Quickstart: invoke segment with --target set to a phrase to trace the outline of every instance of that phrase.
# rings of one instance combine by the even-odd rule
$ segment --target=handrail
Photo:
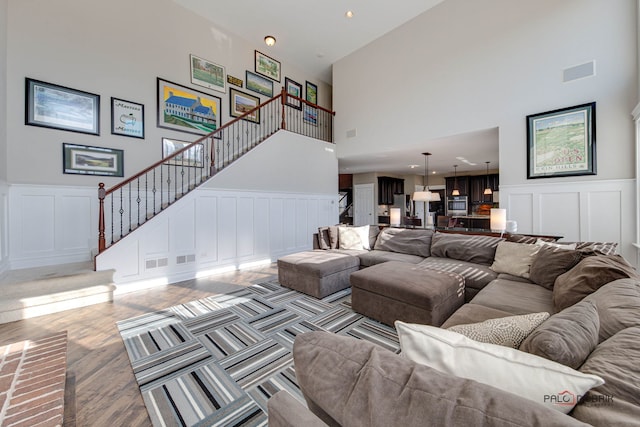
[[[111,227],[110,244],[113,244],[184,195],[207,180],[278,130],[283,129],[331,142],[333,130],[332,122],[335,112],[309,102],[299,97],[288,94],[283,86],[281,93],[228,122],[212,132],[200,138],[106,190],[104,183],[99,183],[98,190],[99,208],[98,253],[104,251],[107,246],[105,200],[110,197],[110,218]],[[289,97],[300,102],[300,108],[287,102]],[[280,108],[272,108],[271,104],[279,99],[281,104]],[[207,159],[209,162],[208,173],[203,169]],[[119,207],[115,199],[117,192],[119,196]],[[198,152],[202,158],[200,166],[198,160]],[[119,237],[115,231],[119,225],[120,230]],[[259,116],[258,123],[254,119],[254,115]],[[126,215],[130,220],[125,224]]]

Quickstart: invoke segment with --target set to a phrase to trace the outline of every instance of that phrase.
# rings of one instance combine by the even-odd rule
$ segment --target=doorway
[[[354,226],[373,225],[377,223],[377,218],[374,214],[374,184],[361,184],[357,185],[354,185]]]

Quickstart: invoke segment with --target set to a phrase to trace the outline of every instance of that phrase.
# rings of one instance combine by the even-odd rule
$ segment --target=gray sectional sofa
[[[578,242],[569,247],[537,246],[535,237],[519,236],[504,238],[447,234],[425,230],[395,229],[371,230],[370,249],[342,249],[328,228],[318,231],[317,250],[351,255],[359,259],[361,269],[387,261],[399,261],[412,268],[437,269],[461,275],[466,280],[465,303],[442,324],[441,328],[461,327],[513,316],[546,312],[550,315],[525,338],[514,351],[537,355],[583,373],[600,376],[605,383],[591,388],[568,415],[522,397],[476,381],[441,372],[361,340],[317,332],[299,335],[294,345],[296,375],[309,409],[282,391],[269,400],[270,426],[317,425],[348,426],[417,425],[527,425],[640,425],[640,275],[620,256],[615,254],[615,244]],[[389,279],[402,282],[402,275]]]

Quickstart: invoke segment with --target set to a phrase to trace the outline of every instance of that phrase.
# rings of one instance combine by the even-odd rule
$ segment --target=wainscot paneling
[[[518,232],[523,233],[561,235],[564,241],[603,241],[619,243],[618,251],[632,264],[637,266],[636,250],[633,245],[636,234],[636,205],[635,180],[582,181],[555,183],[544,183],[542,179],[539,184],[515,185],[500,185],[500,205],[507,209],[507,219],[517,221]]]
[[[97,247],[97,225],[98,211],[97,188],[10,184],[8,193],[9,259],[10,268],[14,269],[91,260],[92,250]]]
[[[150,286],[194,278],[200,275],[257,262],[271,262],[284,255],[312,248],[312,236],[319,226],[336,223],[338,219],[337,196],[318,194],[276,193],[212,189],[201,187],[188,194],[176,204],[171,206],[147,224],[137,229],[124,239],[95,258],[98,270],[114,268],[116,272],[114,278],[120,292],[138,289],[146,284]]]
[[[9,198],[9,188],[4,181],[0,181],[0,276],[9,269],[9,225],[8,218],[9,204],[8,206]]]

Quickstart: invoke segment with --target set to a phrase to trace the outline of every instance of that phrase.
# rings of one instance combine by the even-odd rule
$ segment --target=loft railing
[[[283,87],[281,94],[250,110],[211,133],[200,138],[109,189],[101,182],[98,189],[99,211],[98,249],[99,253],[133,231],[192,190],[200,185],[279,130],[283,129],[324,141],[333,142],[333,112],[287,93]]]

